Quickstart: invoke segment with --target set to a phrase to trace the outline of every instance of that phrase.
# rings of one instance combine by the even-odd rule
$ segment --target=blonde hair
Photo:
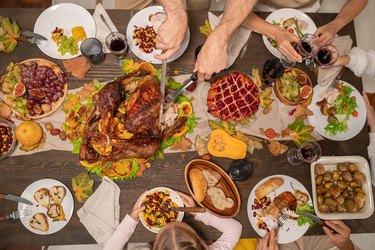
[[[181,222],[171,222],[162,228],[157,235],[157,236],[153,245],[153,250],[177,250],[175,249],[182,250],[206,250],[207,246],[204,242],[199,236],[194,229],[185,223]]]

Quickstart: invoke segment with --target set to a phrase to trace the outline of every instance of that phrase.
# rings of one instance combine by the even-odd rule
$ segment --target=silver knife
[[[45,41],[49,40],[45,37],[39,34],[29,31],[23,31],[22,30],[21,35],[27,36],[25,37],[30,37],[42,40],[47,40]]]
[[[328,228],[334,232],[332,233],[336,233],[336,231],[326,224],[324,220],[320,219],[317,215],[311,213],[305,212],[301,212],[301,214],[299,214],[310,219],[322,226],[324,226]]]
[[[32,205],[34,204],[30,201],[24,198],[20,197],[10,194],[6,194],[0,193],[0,199],[5,199],[18,202],[24,203],[28,205]]]

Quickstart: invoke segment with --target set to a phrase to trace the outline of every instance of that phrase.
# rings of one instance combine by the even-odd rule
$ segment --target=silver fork
[[[0,221],[2,221],[10,219],[18,219],[23,217],[28,216],[32,214],[32,210],[31,207],[27,207],[27,208],[21,210],[15,211],[14,211],[10,214],[2,216],[0,216]]]
[[[342,76],[345,72],[346,68],[344,66],[340,71],[336,77],[328,87],[327,89],[332,89],[336,88],[336,87],[339,83]]]
[[[290,217],[291,216],[285,213],[284,213],[278,218],[277,223],[278,224],[277,227],[275,229],[276,232],[281,228]]]

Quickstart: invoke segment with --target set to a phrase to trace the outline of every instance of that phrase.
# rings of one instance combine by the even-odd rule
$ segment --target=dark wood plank
[[[6,193],[20,194],[30,183],[43,178],[51,178],[59,180],[71,188],[71,178],[85,170],[80,164],[77,156],[69,152],[55,151],[50,151],[26,156],[12,157],[0,162],[0,191]],[[189,161],[198,157],[197,152],[190,152],[183,155],[179,153],[166,155],[164,160],[158,159],[152,162],[152,167],[146,171],[145,175],[136,179],[122,182],[117,182],[121,189],[120,201],[121,205],[121,219],[130,211],[138,197],[144,190],[159,186],[166,186],[188,193],[184,180],[183,173],[184,168]],[[248,196],[255,184],[265,177],[274,174],[283,174],[291,176],[299,180],[311,192],[311,184],[309,166],[293,167],[288,164],[285,155],[273,158],[266,149],[254,153],[246,157],[254,166],[254,172],[249,180],[236,183],[241,195],[241,210],[236,218],[242,223],[243,227],[242,237],[258,237],[249,222],[246,209]],[[45,245],[74,244],[95,243],[77,217],[76,212],[83,204],[75,203],[74,215],[68,225],[58,233],[48,236],[39,236],[30,232],[18,221],[8,220],[0,224],[0,247],[25,247]],[[190,11],[189,16],[189,25],[191,33],[190,43],[185,54],[180,58],[168,65],[170,74],[176,69],[180,74],[192,72],[194,64],[194,49],[205,41],[205,36],[198,32],[198,26],[202,25],[207,13],[200,11]],[[366,126],[359,135],[349,141],[337,142],[326,140],[319,142],[325,155],[361,155],[367,159],[368,131]],[[253,34],[247,51],[244,57],[236,62],[229,70],[236,70],[250,72],[252,67],[261,67],[266,60],[272,57],[264,45],[260,35]],[[95,66],[87,75],[87,80],[83,81],[76,80],[69,76],[69,88],[75,88],[95,78],[105,81],[121,75],[121,69],[114,64],[114,59],[113,55],[107,55],[105,62],[101,65]],[[62,62],[48,57],[41,52],[35,45],[20,43],[14,53],[0,54],[0,73],[4,72],[6,65],[11,61],[20,61],[35,57],[39,57],[51,60],[62,66]],[[0,9],[0,15],[11,17],[19,23],[24,30],[33,30],[34,22],[43,9]],[[351,227],[354,233],[374,233],[375,214],[366,220],[358,220],[346,221]],[[220,233],[214,229],[195,221],[188,214],[184,220],[192,225],[205,239],[217,239]],[[121,32],[125,32],[126,26],[130,19],[128,11],[114,10],[108,13]],[[133,242],[153,241],[155,235],[147,231],[143,226],[139,225],[129,241]],[[323,24],[334,18],[335,14],[310,14],[318,26]],[[342,78],[362,90],[361,79],[354,76],[351,72],[347,71]],[[5,214],[17,209],[17,204],[7,201],[1,201],[0,214]],[[232,160],[215,158],[212,160],[227,171]],[[351,22],[339,34],[344,35],[349,34],[355,40],[354,26]],[[325,233],[319,227],[308,230],[307,235],[321,234]],[[96,181],[95,189],[100,182],[99,177],[93,176]],[[315,83],[316,78],[313,74],[309,73]],[[303,64],[298,67],[307,71]],[[268,13],[259,13],[264,18]],[[128,56],[138,60],[130,53]],[[293,145],[288,141],[289,146]]]

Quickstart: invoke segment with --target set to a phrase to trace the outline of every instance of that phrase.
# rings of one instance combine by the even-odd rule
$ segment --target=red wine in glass
[[[285,69],[282,63],[277,59],[269,59],[264,64],[261,76],[262,80],[265,84],[270,84],[276,79],[282,76],[284,72]]]
[[[106,45],[107,47],[111,52],[113,54],[119,58],[123,58],[125,55],[128,47],[126,37],[124,34],[117,32],[113,32],[109,34],[106,39]]]
[[[124,54],[125,48],[126,47],[125,43],[122,39],[118,38],[115,38],[111,40],[110,45],[110,49],[114,55],[115,54],[116,56],[120,56]]]
[[[289,162],[293,165],[298,165],[302,163],[303,162],[307,163],[311,163],[317,160],[321,157],[322,152],[319,144],[313,141],[311,142],[306,142],[302,144],[300,148],[297,149],[295,148],[290,149],[287,154],[287,158]]]
[[[331,65],[335,63],[338,57],[338,53],[336,48],[332,45],[325,45],[321,47],[320,47],[316,53],[314,59],[315,63],[319,65],[326,66],[327,66]]]

